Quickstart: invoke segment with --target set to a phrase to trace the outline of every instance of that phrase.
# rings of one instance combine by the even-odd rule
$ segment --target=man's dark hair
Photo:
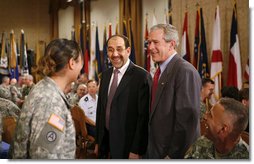
[[[233,86],[224,86],[221,90],[222,97],[225,97],[232,98],[238,101],[240,100],[239,95],[239,91],[237,87]]]
[[[202,85],[203,87],[208,83],[214,84],[214,81],[209,78],[203,78],[202,81]]]
[[[239,100],[242,101],[243,99],[248,100],[249,100],[249,88],[244,88],[240,90],[239,93]]]
[[[128,38],[126,36],[117,34],[116,35],[112,35],[109,39],[108,37],[107,44],[105,45],[108,45],[108,43],[111,38],[118,37],[122,38],[124,40],[125,48],[126,48],[130,47],[130,43]]]

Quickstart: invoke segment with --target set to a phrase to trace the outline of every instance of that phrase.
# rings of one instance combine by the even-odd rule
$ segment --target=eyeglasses
[[[125,49],[121,47],[120,47],[116,49],[112,48],[108,48],[107,51],[108,55],[110,55],[114,54],[114,53],[116,50],[118,54],[122,53]]]

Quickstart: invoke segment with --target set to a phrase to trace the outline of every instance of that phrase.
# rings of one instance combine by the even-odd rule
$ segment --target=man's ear
[[[225,139],[227,136],[228,138],[228,136],[230,133],[232,129],[226,124],[224,124],[221,128],[219,132],[218,133],[219,137]]]
[[[129,46],[126,50],[130,57],[131,49]]]

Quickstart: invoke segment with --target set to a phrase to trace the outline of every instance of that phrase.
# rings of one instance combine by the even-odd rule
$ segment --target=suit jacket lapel
[[[130,81],[132,72],[134,67],[135,67],[133,63],[131,61],[127,69],[120,82],[116,90],[113,100],[114,100],[114,98],[118,96],[121,92],[127,85],[129,82]]]
[[[174,72],[173,68],[175,64],[180,58],[177,53],[171,60],[168,64],[166,68],[163,73],[162,73],[158,83],[158,85],[155,97],[154,103],[152,107],[151,108],[150,120],[152,117],[152,116],[156,109],[156,105],[157,106],[160,99],[161,95],[164,90],[165,85],[167,85],[168,81],[171,77]]]

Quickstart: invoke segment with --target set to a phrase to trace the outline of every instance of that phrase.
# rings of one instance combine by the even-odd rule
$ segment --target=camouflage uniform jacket
[[[200,116],[200,120],[202,120],[205,114],[206,110],[206,105],[201,99],[200,101],[200,110],[201,108]]]
[[[248,144],[241,139],[240,139],[239,143],[235,146],[233,150],[227,154],[223,155],[216,152],[215,149],[213,142],[208,139],[204,136],[201,136],[191,147],[187,152],[185,155],[185,158],[190,159],[249,159],[249,148]]]
[[[11,101],[6,99],[0,98],[0,143],[2,140],[2,134],[3,130],[2,123],[2,119],[7,116],[12,116],[16,118],[14,119],[17,119],[19,115],[20,111],[19,107],[16,105]]]
[[[52,79],[48,77],[46,77],[33,87],[24,103],[17,125],[12,151],[12,158],[16,159],[19,158],[46,159],[74,159],[75,157],[76,144],[75,135],[75,128],[70,111],[70,107],[63,92],[60,90]]]
[[[11,95],[10,88],[8,87],[4,87],[0,85],[0,98],[2,98],[11,100],[12,96]]]

